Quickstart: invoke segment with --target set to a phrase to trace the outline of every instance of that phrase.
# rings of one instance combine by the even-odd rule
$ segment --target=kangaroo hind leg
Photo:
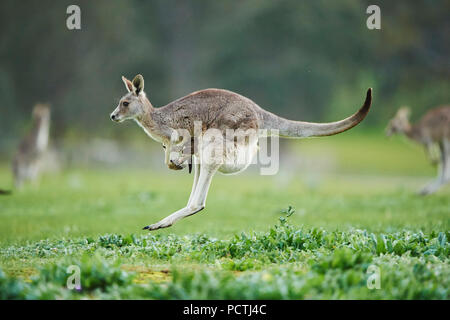
[[[445,139],[439,143],[440,153],[440,166],[439,170],[438,177],[423,188],[419,193],[421,195],[428,195],[433,193],[440,189],[442,186],[450,181],[450,141]]]
[[[187,206],[177,211],[158,222],[154,224],[144,227],[144,229],[152,231],[155,230],[172,226],[176,221],[194,214],[202,210],[205,206],[206,199],[209,188],[213,177],[217,170],[218,166],[197,165],[199,166],[195,168],[197,172],[199,168],[200,170],[198,180],[193,187],[191,195],[188,202]]]

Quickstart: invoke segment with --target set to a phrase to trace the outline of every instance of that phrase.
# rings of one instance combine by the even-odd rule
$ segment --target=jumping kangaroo
[[[248,167],[257,150],[259,133],[261,129],[269,130],[271,135],[290,138],[298,138],[335,135],[355,126],[364,119],[370,109],[372,97],[372,88],[368,89],[363,106],[353,115],[343,120],[330,123],[315,123],[287,120],[263,109],[251,100],[243,96],[233,92],[221,89],[207,89],[194,92],[159,108],[154,108],[144,93],[144,78],[138,74],[131,82],[123,76],[122,78],[128,93],[121,98],[117,107],[110,115],[111,121],[120,122],[129,119],[135,120],[148,136],[161,143],[165,149],[166,163],[170,169],[182,169],[186,164],[186,157],[181,157],[180,152],[186,145],[180,139],[178,132],[183,131],[188,133],[194,139],[201,138],[213,131],[214,138],[189,149],[193,158],[194,174],[194,180],[190,196],[186,206],[156,223],[145,227],[143,229],[155,230],[173,225],[176,221],[199,212],[204,208],[209,187],[214,174],[218,171],[225,174],[233,174],[241,172]],[[249,132],[246,139],[231,140],[231,146],[236,149],[226,147],[217,152],[217,146],[230,142],[226,132],[230,130]]]
[[[36,179],[40,170],[42,156],[47,148],[49,136],[50,118],[50,109],[48,105],[44,104],[37,104],[33,109],[32,115],[33,119],[33,123],[31,129],[21,142],[12,163],[15,185],[19,189],[25,181],[29,180],[31,181]]]
[[[433,164],[440,163],[439,173],[437,178],[422,189],[419,194],[424,195],[431,194],[450,181],[450,106],[442,106],[429,111],[415,124],[410,124],[409,118],[410,116],[410,109],[406,107],[400,108],[393,119],[389,123],[385,132],[389,136],[396,133],[403,134],[409,138],[423,145]],[[440,152],[440,156],[435,154]],[[436,150],[439,145],[439,151]]]

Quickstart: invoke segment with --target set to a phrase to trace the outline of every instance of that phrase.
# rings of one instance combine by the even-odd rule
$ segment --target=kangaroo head
[[[393,134],[399,133],[403,133],[409,129],[410,125],[409,118],[411,113],[409,108],[407,107],[401,107],[397,112],[395,116],[390,121],[386,129],[386,135],[389,136]]]
[[[147,112],[149,107],[151,105],[146,96],[144,92],[144,81],[143,76],[139,74],[131,81],[122,76],[122,79],[128,92],[120,100],[118,105],[115,110],[111,113],[110,117],[113,121],[117,122],[121,122],[125,120],[132,119],[136,119]]]
[[[38,103],[40,104],[36,104],[33,110],[32,114],[34,119],[38,120],[39,119],[48,119],[50,116],[50,106],[47,104],[42,104]]]

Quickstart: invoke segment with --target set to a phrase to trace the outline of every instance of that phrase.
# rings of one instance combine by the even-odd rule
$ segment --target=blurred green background
[[[147,249],[158,253],[165,243],[185,242],[197,247],[204,234],[212,240],[239,239],[240,232],[269,232],[289,205],[297,210],[288,220],[298,229],[310,230],[305,235],[323,231],[346,232],[351,239],[359,239],[362,232],[382,240],[385,234],[396,245],[411,243],[397,256],[376,249],[372,258],[384,268],[383,287],[375,296],[367,292],[365,281],[355,286],[355,280],[367,276],[361,265],[349,270],[331,268],[325,275],[308,267],[314,257],[316,265],[345,253],[344,261],[356,261],[347,249],[354,244],[345,237],[326,248],[321,245],[292,256],[283,229],[277,229],[283,240],[274,249],[254,256],[264,268],[295,266],[312,272],[308,278],[318,285],[304,295],[317,299],[316,287],[333,288],[331,297],[370,298],[447,298],[448,244],[450,225],[450,185],[425,198],[415,193],[436,175],[436,168],[429,164],[422,147],[402,137],[385,137],[384,128],[400,106],[411,106],[413,122],[431,108],[450,103],[450,2],[446,0],[392,1],[258,0],[230,1],[119,0],[73,1],[1,0],[0,6],[0,190],[13,190],[11,195],[0,195],[0,268],[10,275],[27,279],[41,267],[64,266],[62,262],[92,248],[90,239],[133,237],[148,234],[142,228],[185,206],[191,189],[192,174],[166,169],[162,146],[153,141],[132,121],[115,125],[108,117],[126,91],[120,76],[131,78],[140,72],[145,78],[145,90],[154,107],[162,106],[193,91],[212,87],[228,89],[248,97],[265,109],[290,119],[318,122],[339,120],[356,111],[363,102],[368,86],[374,89],[372,109],[360,125],[337,136],[300,140],[281,140],[279,173],[271,176],[260,176],[258,166],[252,166],[243,174],[228,177],[217,174],[212,183],[205,210],[174,225],[151,234],[159,237],[157,247]],[[41,178],[19,190],[13,188],[11,161],[20,141],[30,128],[31,112],[37,102],[51,103],[52,113],[50,144]],[[139,274],[149,281],[154,270],[170,278],[166,271],[172,263],[179,263],[183,271],[228,270],[222,260],[195,260],[200,256],[192,250],[157,259],[136,247],[95,248],[105,261],[120,256],[133,269],[145,267]],[[81,7],[81,30],[67,30],[67,7],[73,3]],[[381,30],[368,30],[366,7],[376,3],[381,9]],[[289,258],[277,265],[272,260],[279,248],[288,248],[280,253]],[[425,251],[415,255],[405,249],[416,245],[416,239]],[[201,279],[201,293],[211,283]],[[249,254],[254,251],[250,239],[245,247]],[[0,271],[0,290],[6,282]],[[80,244],[80,250],[72,252],[73,244]],[[3,295],[13,291],[9,286]]]
[[[257,0],[235,1],[105,1],[15,1],[3,0],[0,4],[0,105],[3,115],[0,119],[0,159],[9,161],[18,142],[29,124],[31,109],[36,102],[49,102],[52,106],[52,144],[67,145],[71,141],[82,142],[93,137],[106,137],[116,140],[128,141],[131,134],[138,141],[147,139],[131,122],[117,127],[110,121],[108,116],[125,90],[120,78],[123,74],[130,78],[139,72],[145,76],[147,95],[155,106],[161,106],[192,91],[210,87],[225,88],[247,96],[264,108],[289,118],[310,121],[329,121],[339,119],[353,112],[361,104],[367,87],[374,87],[373,109],[361,128],[382,128],[400,105],[409,105],[413,110],[413,118],[417,119],[425,110],[450,101],[449,40],[450,26],[448,1],[376,1],[381,9],[381,30],[368,30],[366,8],[373,2],[346,0],[337,1]],[[67,30],[66,25],[66,7],[75,3],[81,7],[81,30]]]
[[[186,172],[169,172],[164,164],[161,146],[151,140],[131,121],[118,125],[110,121],[109,115],[126,91],[120,78],[123,74],[129,78],[140,72],[145,78],[145,92],[155,106],[162,106],[195,90],[212,87],[229,89],[249,97],[262,107],[288,118],[315,122],[338,120],[354,112],[362,104],[367,87],[374,87],[373,106],[367,118],[358,127],[337,136],[299,141],[281,140],[280,171],[271,183],[280,191],[295,181],[301,181],[309,190],[320,189],[332,175],[350,177],[376,185],[376,177],[383,180],[378,190],[394,190],[405,187],[412,193],[435,174],[421,147],[403,137],[386,138],[383,133],[387,122],[401,105],[409,105],[416,121],[427,109],[450,102],[449,33],[449,1],[377,1],[381,9],[381,30],[369,30],[366,25],[368,1],[278,1],[258,0],[236,1],[98,1],[1,1],[0,6],[0,105],[4,115],[0,119],[0,188],[9,189],[12,184],[10,162],[20,140],[29,129],[32,109],[36,102],[49,102],[52,107],[50,150],[43,172],[52,172],[39,190],[44,190],[46,181],[58,181],[67,171],[80,169],[113,171],[132,170],[136,173],[143,168],[150,179],[142,182],[154,190],[161,186],[159,173],[191,180]],[[81,9],[81,30],[67,30],[67,6],[77,4]],[[259,170],[253,165],[245,177],[232,181],[250,180],[245,188],[253,189],[251,180]],[[183,199],[177,206],[182,206],[191,187],[176,191]]]

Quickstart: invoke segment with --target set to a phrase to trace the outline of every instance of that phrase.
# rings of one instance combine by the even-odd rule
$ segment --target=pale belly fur
[[[219,167],[218,171],[225,175],[237,174],[247,169],[250,164],[251,164],[253,159],[257,152],[258,148],[257,140],[255,143],[245,145],[237,148],[232,152],[227,152],[223,164]]]

